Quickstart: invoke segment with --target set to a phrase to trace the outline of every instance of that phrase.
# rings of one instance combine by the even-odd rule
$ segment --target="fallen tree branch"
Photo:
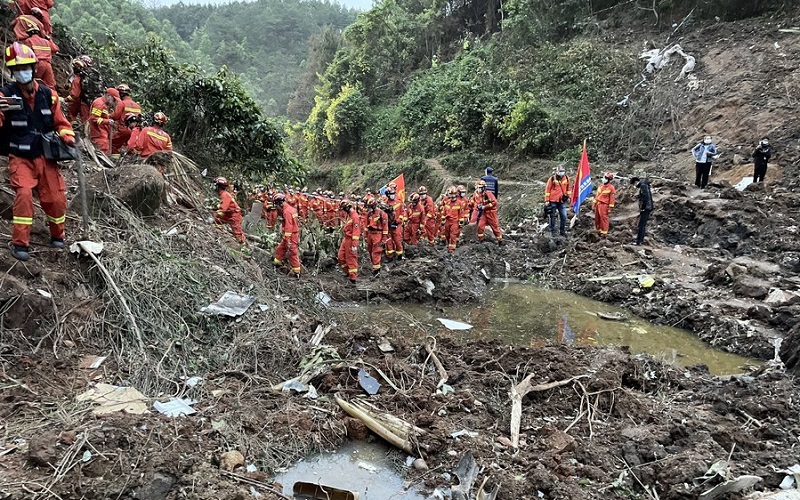
[[[125,297],[119,288],[108,270],[100,261],[94,253],[81,242],[77,243],[82,251],[88,254],[98,267],[105,278],[108,284],[114,291],[118,297],[125,312],[129,320],[132,331],[133,330],[139,344],[140,349],[144,352],[144,344],[142,335],[135,318],[131,310]]]
[[[385,440],[394,446],[412,455],[415,454],[412,445],[406,434],[406,437],[399,436],[384,425],[379,422],[363,409],[349,403],[340,398],[336,397],[335,399],[337,403],[346,413],[359,420],[372,431]]]
[[[429,336],[428,339],[433,339],[433,345],[426,341],[425,348],[428,353],[428,357],[434,364],[440,376],[440,378],[436,386],[437,389],[441,387],[445,384],[448,379],[448,375],[443,365],[438,357],[435,352],[436,339]]]
[[[246,484],[264,489],[282,499],[291,500],[292,499],[273,489],[274,483],[272,485],[232,472],[220,469],[220,473],[223,475]]]
[[[563,386],[571,383],[582,378],[586,378],[590,375],[582,375],[563,380],[535,385],[531,385],[531,380],[534,374],[530,374],[518,384],[511,387],[510,395],[512,404],[510,432],[512,445],[515,449],[519,447],[519,439],[522,410],[522,401],[525,396],[531,392],[540,392]]]

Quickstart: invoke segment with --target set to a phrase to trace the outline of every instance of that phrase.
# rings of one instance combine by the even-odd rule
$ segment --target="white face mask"
[[[18,70],[13,72],[14,77],[16,82],[21,84],[25,84],[30,83],[33,79],[33,72],[32,68],[27,70]]]
[[[609,181],[607,178],[603,178],[602,181],[603,184],[607,184]]]
[[[427,194],[421,194],[420,197],[421,199],[425,199],[427,198]]]
[[[395,194],[389,194],[388,197],[390,200],[394,200],[396,196]]]
[[[705,138],[704,140],[704,144],[708,144],[707,145],[712,143],[712,140],[709,138]]]

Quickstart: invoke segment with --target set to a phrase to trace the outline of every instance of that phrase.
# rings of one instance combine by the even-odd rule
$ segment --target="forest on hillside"
[[[612,33],[633,29],[662,33],[654,43],[666,43],[674,29],[679,35],[704,23],[735,20],[798,8],[795,3],[784,0],[745,2],[738,0],[659,0],[643,2],[634,0],[437,0],[428,4],[416,0],[384,0],[345,29],[342,42],[317,87],[313,109],[299,131],[305,140],[298,143],[310,157],[318,159],[344,158],[359,155],[369,160],[448,153],[486,153],[508,151],[520,155],[576,160],[584,138],[592,137],[592,154],[604,159],[645,159],[659,142],[664,107],[650,107],[636,103],[617,104],[640,81],[643,65],[636,50],[621,50]]]
[[[207,71],[225,66],[243,79],[249,92],[256,98],[267,113],[273,116],[285,115],[288,102],[308,69],[306,59],[310,42],[327,30],[340,32],[355,19],[357,12],[327,1],[273,0],[259,0],[255,2],[236,2],[217,6],[179,4],[151,10],[138,2],[130,0],[60,0],[53,12],[54,21],[63,25],[90,47],[111,43],[123,46],[145,43],[149,36],[157,36],[180,62],[194,64]]]

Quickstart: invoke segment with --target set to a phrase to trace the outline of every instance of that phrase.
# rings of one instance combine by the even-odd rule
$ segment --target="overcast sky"
[[[367,10],[372,7],[373,0],[332,0],[351,8],[362,10]],[[154,7],[167,6],[179,3],[180,0],[142,0],[146,7]],[[186,4],[219,4],[228,3],[226,0],[182,0]]]

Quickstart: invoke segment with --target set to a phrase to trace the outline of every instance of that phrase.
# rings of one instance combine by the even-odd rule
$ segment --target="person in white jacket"
[[[713,161],[719,156],[717,147],[713,142],[711,136],[706,136],[703,141],[697,144],[692,150],[692,154],[695,160],[695,164],[696,176],[695,185],[702,189],[707,185],[711,170]]]

